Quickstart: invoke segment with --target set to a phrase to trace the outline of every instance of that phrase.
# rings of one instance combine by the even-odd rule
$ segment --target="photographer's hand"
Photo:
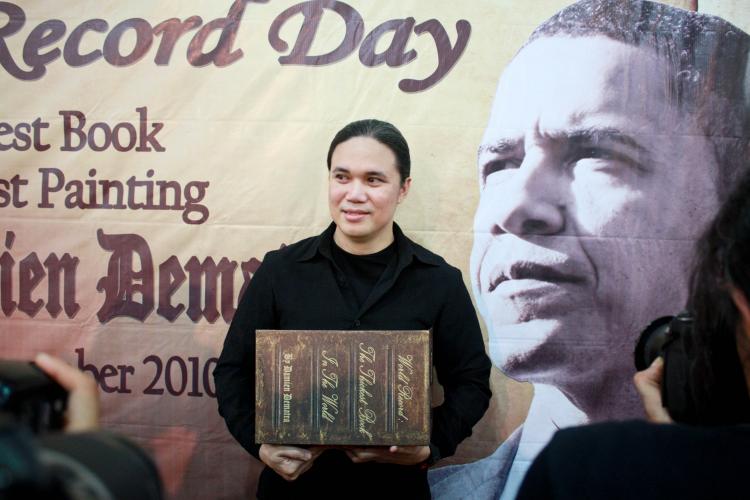
[[[634,376],[634,384],[641,398],[645,412],[649,421],[656,423],[673,423],[672,419],[667,411],[663,406],[661,395],[661,385],[663,377],[663,371],[664,363],[663,358],[657,357],[647,369],[636,373]]]
[[[94,430],[99,427],[99,398],[96,382],[89,376],[60,359],[40,352],[35,359],[36,365],[69,392],[65,430],[69,432]]]

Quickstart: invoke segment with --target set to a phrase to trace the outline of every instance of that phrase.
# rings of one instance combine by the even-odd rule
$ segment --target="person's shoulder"
[[[447,261],[440,255],[415,242],[409,238],[406,239],[414,255],[418,261],[428,265],[447,270],[456,270],[458,269],[447,263]]]
[[[550,444],[550,448],[563,449],[585,448],[591,450],[598,450],[605,455],[609,450],[618,449],[653,453],[654,449],[671,450],[714,448],[718,443],[742,442],[750,446],[750,425],[705,427],[676,424],[659,424],[638,420],[630,421],[606,422],[591,424],[579,427],[574,427],[558,430]]]
[[[537,498],[527,493],[534,490],[534,484],[550,483],[553,489],[568,492],[558,498],[607,498],[616,493],[622,498],[654,499],[669,498],[746,498],[744,491],[736,489],[750,461],[747,457],[749,426],[703,427],[675,424],[656,424],[643,421],[625,421],[593,424],[559,430],[538,456],[530,470],[519,498]]]
[[[267,268],[279,265],[288,265],[295,262],[301,261],[313,256],[317,249],[319,243],[320,235],[306,238],[288,245],[283,245],[278,249],[272,250],[267,252],[264,257],[262,263]]]
[[[425,278],[442,285],[438,288],[445,291],[456,290],[465,287],[460,269],[448,263],[442,256],[407,238],[413,254],[413,262],[417,263],[418,272],[422,274]]]
[[[570,444],[585,442],[600,443],[608,441],[628,441],[635,438],[641,439],[645,436],[667,432],[670,430],[663,426],[639,420],[633,420],[629,421],[613,421],[596,423],[575,427],[570,427],[559,430],[555,435],[552,441],[554,445],[563,446]]]

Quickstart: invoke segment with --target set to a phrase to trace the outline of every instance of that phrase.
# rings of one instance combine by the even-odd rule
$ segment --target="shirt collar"
[[[331,246],[333,239],[333,234],[336,227],[335,223],[332,222],[320,235],[312,239],[308,247],[297,260],[298,262],[308,261],[314,258],[319,253],[328,259],[332,259],[331,254]]]
[[[420,246],[414,243],[406,237],[398,225],[394,222],[394,238],[396,242],[399,262],[407,265],[415,258],[421,262],[430,265],[439,266],[441,263],[439,257]]]
[[[394,221],[394,238],[396,245],[399,267],[406,267],[415,258],[421,262],[429,265],[440,266],[440,258],[408,239],[398,225]],[[324,232],[312,240],[308,248],[303,252],[298,261],[309,261],[319,254],[332,260],[331,247],[336,226],[333,221]]]

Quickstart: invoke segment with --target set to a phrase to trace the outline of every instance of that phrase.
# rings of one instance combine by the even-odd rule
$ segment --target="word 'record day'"
[[[19,35],[28,20],[25,11],[14,3],[0,2],[0,13],[7,15],[10,21],[0,27],[0,64],[13,78],[28,81],[44,78],[48,66],[61,57],[69,67],[75,68],[98,62],[102,59],[111,66],[126,67],[139,62],[152,52],[154,65],[165,66],[170,64],[180,42],[188,43],[186,59],[191,66],[200,67],[212,64],[218,68],[227,67],[244,57],[244,50],[237,45],[236,39],[248,4],[267,4],[269,0],[236,0],[230,5],[227,15],[205,23],[199,15],[193,15],[181,20],[175,16],[154,25],[142,18],[137,17],[120,21],[113,27],[104,19],[92,18],[70,29],[63,20],[55,19],[44,21],[35,26],[25,38],[22,57],[11,52],[9,41]],[[310,0],[293,5],[277,15],[269,28],[267,40],[275,51],[286,54],[278,58],[279,65],[324,66],[338,62],[358,51],[359,60],[363,66],[370,68],[385,64],[392,69],[414,62],[421,54],[410,43],[414,35],[430,34],[432,47],[423,52],[436,54],[435,69],[424,79],[404,78],[397,83],[400,90],[407,93],[423,91],[435,85],[445,77],[465,51],[471,32],[471,24],[463,19],[456,22],[456,39],[453,43],[441,21],[433,18],[418,24],[413,17],[386,20],[365,33],[369,28],[359,11],[342,1]],[[310,54],[324,15],[334,17],[338,30],[328,36],[339,42],[336,48],[324,54]],[[280,36],[288,22],[299,16],[303,17],[302,24],[292,46]],[[91,43],[98,48],[82,53],[82,47]],[[382,51],[380,42],[390,38],[390,44]],[[122,40],[135,33],[135,44]],[[19,64],[20,59],[31,68],[25,69]]]

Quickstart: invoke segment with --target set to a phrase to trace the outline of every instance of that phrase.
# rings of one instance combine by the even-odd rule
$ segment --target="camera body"
[[[663,405],[675,421],[683,423],[696,424],[700,422],[700,418],[697,412],[697,405],[690,386],[689,370],[694,348],[693,335],[693,318],[688,312],[684,311],[675,316],[667,316],[656,319],[643,331],[639,338],[635,351],[635,366],[638,371],[646,370],[658,356],[662,356],[664,360],[664,367],[661,391]]]
[[[0,413],[6,413],[12,415],[18,423],[27,427],[36,434],[62,429],[64,421],[64,415],[67,405],[67,391],[43,372],[32,362],[0,360]]]
[[[0,500],[35,498],[57,498],[65,500],[102,500],[107,499],[158,500],[162,498],[162,486],[158,472],[151,458],[141,449],[125,438],[110,432],[97,431],[68,434],[59,431],[63,426],[68,392],[32,363],[21,361],[0,360],[0,480]]]

